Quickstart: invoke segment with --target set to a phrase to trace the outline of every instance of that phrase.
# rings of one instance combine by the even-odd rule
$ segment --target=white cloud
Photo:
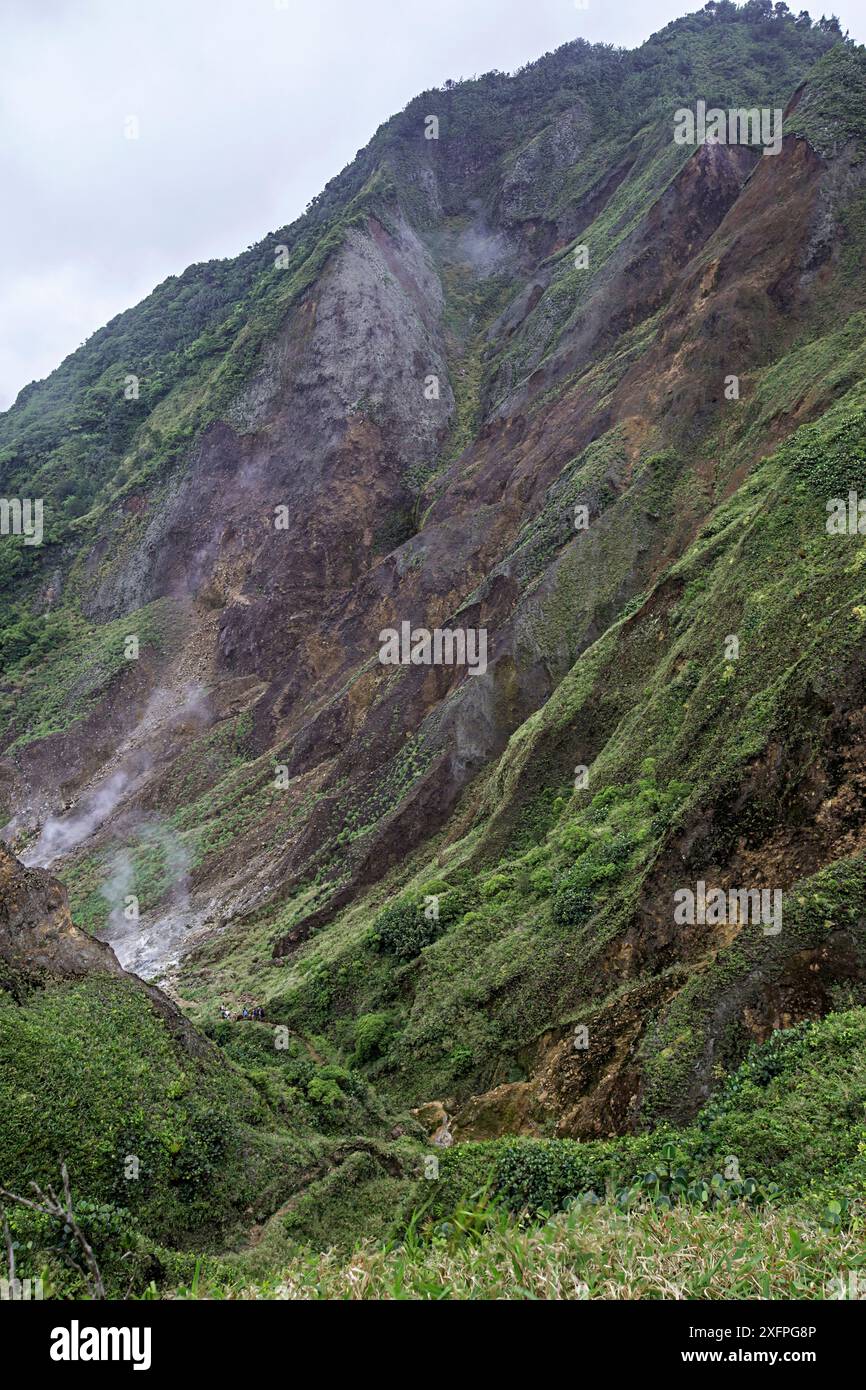
[[[285,9],[268,0],[3,0],[0,16],[0,185],[5,196],[0,241],[0,409],[8,405],[23,384],[46,373],[111,316],[141,299],[157,282],[194,261],[233,254],[293,219],[370,138],[376,127],[423,89],[494,68],[509,70],[577,36],[634,46],[673,17],[698,7],[699,0],[592,0],[586,12],[569,0],[421,0],[291,0]],[[124,139],[124,119],[133,114],[140,121],[140,139]],[[853,27],[858,0],[834,6]]]

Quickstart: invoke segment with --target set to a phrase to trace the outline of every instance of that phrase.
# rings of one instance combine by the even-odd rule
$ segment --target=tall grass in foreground
[[[857,1289],[866,1298],[866,1208],[853,1209],[848,1229],[829,1231],[784,1208],[750,1211],[735,1205],[709,1211],[685,1204],[663,1211],[648,1205],[624,1212],[613,1207],[573,1207],[529,1228],[500,1208],[487,1208],[482,1218],[468,1206],[434,1239],[421,1237],[412,1226],[401,1243],[382,1247],[362,1244],[350,1257],[333,1252],[300,1256],[270,1281],[245,1287],[207,1287],[177,1291],[179,1297],[310,1300],[398,1299],[411,1300],[483,1299],[528,1300],[647,1299],[697,1300],[837,1299]]]

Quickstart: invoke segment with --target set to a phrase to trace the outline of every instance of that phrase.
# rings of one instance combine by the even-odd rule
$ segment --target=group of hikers
[[[222,1019],[229,1021],[236,1021],[249,1020],[264,1021],[264,1009],[258,1006],[251,1008],[244,1007],[242,1012],[233,1015],[231,1011],[225,1006],[220,1006],[220,1012]]]

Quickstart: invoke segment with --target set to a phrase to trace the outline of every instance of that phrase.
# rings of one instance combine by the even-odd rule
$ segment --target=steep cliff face
[[[1,772],[13,843],[69,883],[75,920],[114,943],[122,963],[155,978],[166,971],[204,1019],[222,998],[256,997],[301,1034],[323,1034],[400,1105],[445,1098],[462,1138],[514,1131],[596,1136],[691,1114],[752,1037],[862,998],[866,973],[862,927],[862,541],[826,534],[826,500],[864,484],[864,138],[841,91],[866,93],[864,53],[808,26],[705,14],[673,26],[632,55],[574,44],[509,79],[497,74],[421,97],[387,125],[301,221],[232,263],[194,269],[113,324],[16,405],[2,423],[4,489],[45,489],[49,544],[19,556],[6,592],[15,596]],[[788,109],[779,153],[739,144],[684,146],[673,141],[673,111],[696,101]],[[697,882],[783,891],[786,928],[775,936],[740,921],[678,925],[672,895]],[[400,628],[485,631],[484,663],[383,665],[381,633]],[[140,377],[139,399],[117,404],[127,373]],[[375,1043],[359,1043],[366,1019],[380,1019]],[[132,894],[142,915],[131,927],[121,908]],[[575,1050],[576,1026],[588,1026],[592,1046]]]

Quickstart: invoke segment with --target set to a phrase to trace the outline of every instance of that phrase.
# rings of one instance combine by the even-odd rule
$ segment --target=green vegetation
[[[58,1187],[61,1162],[69,1168],[76,1213],[94,1246],[110,1296],[119,1298],[183,1267],[181,1251],[224,1251],[247,1232],[251,1214],[264,1221],[313,1179],[298,1207],[292,1202],[270,1228],[269,1246],[284,1252],[295,1242],[354,1237],[360,1228],[374,1235],[390,1229],[412,1182],[415,1143],[387,1144],[386,1117],[366,1083],[295,1037],[276,1045],[274,1028],[252,1022],[214,1026],[215,1047],[200,1044],[190,1053],[138,984],[99,977],[82,982],[34,989],[20,1002],[0,993],[0,1187],[27,1197],[31,1182]],[[74,1296],[83,1286],[64,1254],[64,1232],[51,1221],[6,1201],[21,1276],[43,1275],[56,1294]],[[365,1045],[369,1051],[376,1031],[368,1026]]]
[[[853,1010],[779,1033],[754,1048],[687,1129],[596,1141],[510,1139],[459,1145],[441,1154],[438,1179],[419,1182],[420,1150],[368,1138],[344,1162],[297,1123],[300,1096],[326,1127],[367,1092],[355,1074],[313,1058],[309,1045],[294,1037],[281,1056],[262,1026],[219,1024],[214,1032],[230,1063],[182,1055],[139,990],[119,982],[99,981],[36,994],[23,1008],[9,1003],[0,1008],[4,1111],[22,1125],[5,1134],[1,1165],[7,1188],[54,1180],[58,1153],[65,1153],[73,1175],[77,1212],[115,1293],[186,1284],[196,1263],[204,1296],[245,1296],[252,1282],[262,1297],[338,1297],[348,1244],[359,1280],[351,1296],[458,1297],[469,1279],[480,1297],[525,1295],[502,1281],[504,1252],[522,1248],[527,1287],[561,1288],[557,1248],[586,1292],[552,1296],[662,1296],[659,1270],[678,1268],[686,1297],[783,1296],[828,1297],[840,1264],[862,1270],[863,1205],[866,1188],[866,1009]],[[15,1207],[11,1214],[19,1265],[25,1276],[41,1271],[55,1295],[77,1289],[52,1223]],[[280,1190],[292,1192],[300,1168],[323,1175],[267,1224],[261,1245],[193,1260],[182,1249],[224,1238],[246,1203],[269,1212]],[[711,1253],[737,1232],[735,1259],[720,1264]],[[299,1251],[298,1240],[330,1249],[318,1258]],[[653,1254],[654,1264],[624,1259],[628,1248]],[[383,1021],[367,1022],[360,1036],[381,1036]],[[28,1114],[39,1091],[43,1108],[40,1126]],[[690,1248],[688,1271],[679,1256],[684,1239]],[[293,1115],[291,1139],[279,1114]],[[439,1268],[439,1292],[429,1281]],[[371,1233],[356,1245],[360,1227]]]
[[[388,905],[378,916],[374,924],[375,937],[381,950],[400,959],[408,960],[416,957],[423,948],[431,944],[450,923],[460,919],[465,909],[465,899],[458,889],[450,888],[447,883],[434,881],[424,886],[419,894]]]
[[[861,160],[866,152],[866,48],[845,46],[839,43],[821,58],[813,69],[805,95],[788,120],[786,130],[791,133],[805,136],[824,157],[835,153],[847,142],[853,142],[856,161]]]
[[[22,1006],[0,996],[0,1035],[3,1123],[0,1163],[4,1186],[26,1194],[28,1182],[56,1183],[61,1159],[67,1162],[79,1198],[109,1200],[129,1211],[156,1239],[228,1230],[254,1195],[255,1169],[265,1158],[257,1134],[268,1114],[251,1084],[219,1063],[215,1054],[197,1058],[182,1055],[144,994],[129,984],[106,979],[37,991]],[[126,1158],[137,1159],[137,1178],[126,1176],[132,1169]]]
[[[790,463],[794,474],[825,499],[842,498],[847,503],[849,490],[862,493],[866,488],[866,385],[852,391],[838,407],[829,411],[815,424],[801,428],[782,450],[782,458]]]
[[[160,655],[183,640],[183,620],[176,607],[170,601],[163,600],[100,627],[66,611],[35,617],[25,614],[2,635],[3,651],[7,657],[6,684],[0,696],[0,737],[8,751],[65,730],[88,715],[124,673],[136,668],[127,657],[127,636],[138,638],[136,661]]]
[[[211,1270],[194,1296],[185,1286],[179,1296],[285,1299],[464,1300],[705,1299],[726,1300],[847,1299],[852,1279],[863,1278],[862,1238],[856,1234],[841,1235],[803,1221],[799,1213],[786,1208],[754,1214],[738,1206],[706,1211],[684,1206],[665,1213],[648,1206],[626,1214],[615,1209],[575,1208],[528,1227],[503,1213],[486,1216],[480,1229],[476,1210],[458,1212],[450,1230],[433,1241],[361,1246],[348,1261],[338,1250],[297,1258],[264,1281],[230,1281],[224,1268]]]
[[[788,1201],[799,1197],[817,1221],[832,1221],[832,1204],[847,1208],[866,1197],[866,1067],[861,1050],[866,1033],[866,1009],[856,1009],[774,1034],[766,1043],[752,1048],[686,1130],[663,1126],[645,1135],[586,1142],[513,1138],[456,1146],[443,1155],[431,1213],[444,1218],[461,1199],[483,1187],[515,1214],[552,1212],[577,1199],[609,1200],[628,1210],[641,1199],[665,1208],[680,1202],[698,1206],[747,1201]]]

